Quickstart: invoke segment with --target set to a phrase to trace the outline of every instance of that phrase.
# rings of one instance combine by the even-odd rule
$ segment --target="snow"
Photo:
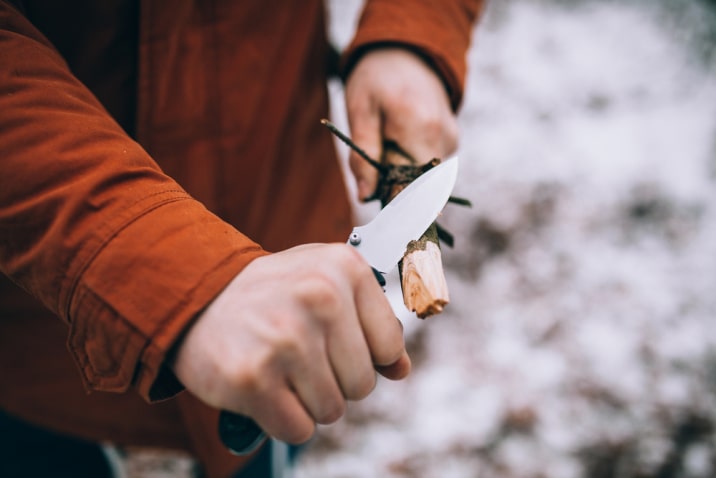
[[[715,15],[698,2],[682,0],[636,1],[493,0],[474,37],[465,100],[459,115],[461,171],[455,194],[472,199],[473,209],[449,206],[440,222],[456,236],[456,248],[442,250],[452,301],[443,315],[425,321],[402,315],[415,370],[402,382],[381,381],[372,396],[350,405],[347,415],[333,426],[323,426],[298,463],[295,478],[432,477],[509,477],[658,476],[708,477],[716,475],[716,223],[716,100]],[[332,39],[343,48],[351,35],[360,1],[329,1]],[[347,131],[339,84],[332,84],[335,123]],[[369,218],[374,210],[356,205],[359,214]]]

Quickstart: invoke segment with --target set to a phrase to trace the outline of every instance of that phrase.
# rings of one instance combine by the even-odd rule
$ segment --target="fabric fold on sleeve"
[[[55,49],[17,10],[0,0],[0,144],[4,145],[0,161],[0,270],[63,319],[70,326],[69,346],[80,368],[86,385],[92,390],[123,391],[135,385],[146,400],[161,399],[178,390],[178,384],[163,368],[164,358],[191,321],[247,263],[266,252],[241,233],[215,216],[161,171],[145,151],[123,131],[91,93],[74,76]]]
[[[108,240],[82,273],[70,306],[70,348],[90,389],[123,392],[132,382],[148,400],[165,399],[180,390],[168,370],[163,369],[165,357],[189,324],[202,310],[248,262],[267,253],[223,221],[210,213],[198,201],[170,193],[135,206],[131,221]]]

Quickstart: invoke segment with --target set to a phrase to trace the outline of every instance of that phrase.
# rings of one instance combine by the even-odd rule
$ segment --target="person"
[[[345,413],[346,401],[365,398],[375,385],[375,370],[392,379],[404,378],[411,369],[400,327],[368,265],[345,242],[352,225],[351,211],[333,141],[319,120],[328,115],[327,77],[331,72],[323,2],[311,0],[269,6],[258,0],[239,2],[141,0],[43,2],[39,0],[0,0],[0,270],[0,408],[4,414],[50,431],[93,442],[187,450],[199,459],[206,476],[229,476],[246,461],[228,454],[216,434],[218,408],[250,415],[274,438],[296,444],[310,439],[317,423],[332,423]],[[471,31],[484,6],[481,0],[368,0],[352,42],[342,54],[340,66],[352,139],[376,159],[381,156],[382,139],[392,139],[417,158],[445,157],[457,147],[456,113],[462,96]],[[349,159],[361,198],[370,195],[377,181],[373,169],[354,156]]]

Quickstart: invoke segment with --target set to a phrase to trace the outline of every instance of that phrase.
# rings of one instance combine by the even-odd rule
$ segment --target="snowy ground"
[[[458,238],[455,250],[443,250],[452,301],[445,314],[425,321],[409,318],[405,322],[415,372],[404,382],[381,381],[374,395],[350,406],[346,418],[321,430],[296,469],[296,478],[655,477],[716,477],[716,20],[694,0],[624,1],[493,0],[469,54],[470,70],[467,95],[461,113],[461,175],[455,193],[473,200],[473,209],[449,206],[442,222]],[[341,46],[348,39],[358,2],[332,0],[333,36]]]

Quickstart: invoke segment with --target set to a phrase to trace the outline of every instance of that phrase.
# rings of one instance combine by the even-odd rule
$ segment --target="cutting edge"
[[[444,161],[420,176],[405,188],[368,223],[354,228],[347,242],[357,249],[371,266],[383,273],[390,272],[403,255],[409,242],[418,239],[438,216],[447,202],[457,179],[458,167],[458,157],[454,156]]]

